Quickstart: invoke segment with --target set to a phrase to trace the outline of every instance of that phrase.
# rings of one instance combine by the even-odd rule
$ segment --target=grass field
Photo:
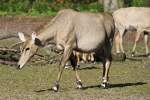
[[[79,71],[83,84],[84,88],[80,90],[76,89],[74,73],[75,72],[71,69],[65,69],[63,76],[61,80],[61,84],[60,91],[56,93],[50,90],[51,87],[57,76],[58,69],[58,65],[56,64],[51,65],[45,64],[47,65],[37,64],[28,64],[21,70],[17,70],[15,66],[12,66],[0,65],[0,100],[150,100],[150,58],[142,57],[137,57],[135,58],[128,59],[124,62],[118,62],[114,61],[112,64],[110,72],[110,88],[106,89],[104,89],[99,86],[101,81],[102,71],[102,64],[98,62],[99,63],[93,64],[81,64],[81,67]],[[139,52],[144,52],[144,48],[141,48],[143,44],[140,44],[139,49],[140,47]],[[131,46],[127,45],[126,49],[131,51]],[[128,52],[128,57],[130,56]]]

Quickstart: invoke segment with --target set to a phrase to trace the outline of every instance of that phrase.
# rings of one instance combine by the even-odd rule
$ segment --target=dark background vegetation
[[[103,3],[108,0],[0,0],[0,15],[28,15],[32,16],[45,15],[43,16],[51,15],[55,15],[58,10],[66,8],[71,8],[80,11],[86,11],[95,12],[99,12],[103,11]],[[150,6],[150,0],[114,0],[118,2],[119,7],[123,7],[138,6]]]

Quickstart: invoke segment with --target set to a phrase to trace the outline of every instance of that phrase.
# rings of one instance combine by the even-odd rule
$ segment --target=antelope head
[[[26,38],[23,33],[19,32],[18,34],[20,39],[23,43],[23,44],[21,48],[21,54],[18,64],[18,69],[24,68],[23,67],[34,55],[37,51],[38,49],[39,44],[40,46],[40,40],[37,38],[36,37],[35,33],[32,33],[32,35],[30,39],[26,39]]]

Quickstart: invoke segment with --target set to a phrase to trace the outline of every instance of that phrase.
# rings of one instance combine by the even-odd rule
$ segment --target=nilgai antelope
[[[124,53],[123,42],[123,36],[125,35],[126,31],[131,30],[131,31],[133,30],[137,32],[134,44],[132,51],[132,54],[134,54],[136,47],[137,42],[139,39],[141,33],[144,33],[144,37],[146,50],[146,55],[150,54],[149,53],[148,46],[148,35],[150,32],[150,8],[142,7],[130,7],[128,8],[122,8],[118,10],[113,13],[113,17],[115,22],[115,25],[118,30],[119,34],[117,35],[115,39],[116,45],[116,52],[119,53],[121,48],[121,50],[124,54],[125,52]]]
[[[114,33],[114,22],[112,16],[108,14],[104,13],[96,13],[98,14],[92,13],[85,13],[77,12],[73,10],[69,9],[65,9],[58,12],[57,16],[38,32],[37,31],[38,35],[34,34],[33,33],[31,38],[27,40],[22,33],[18,33],[20,38],[24,43],[24,44],[19,62],[18,63],[18,68],[21,69],[33,55],[37,52],[38,48],[38,47],[43,46],[47,41],[51,41],[56,44],[56,47],[61,50],[63,50],[63,53],[62,58],[60,62],[58,75],[55,83],[53,87],[51,88],[55,91],[58,91],[59,87],[60,80],[66,63],[69,59],[70,60],[73,68],[74,68],[75,72],[77,87],[78,88],[82,88],[82,83],[77,71],[76,67],[77,65],[76,60],[73,54],[73,50],[77,51],[88,52],[95,52],[99,54],[101,54],[99,52],[103,51],[103,56],[104,54],[103,61],[103,73],[102,84],[100,84],[104,87],[108,86],[108,75],[112,59],[111,56],[111,51]]]

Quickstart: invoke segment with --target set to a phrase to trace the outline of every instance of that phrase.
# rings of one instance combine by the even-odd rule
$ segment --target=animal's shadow
[[[83,66],[79,67],[78,71],[79,70],[86,70],[97,69],[101,69],[99,68],[94,66],[88,67],[81,67]]]
[[[129,57],[125,58],[131,61],[133,61],[142,62],[142,59],[139,59],[131,57]]]
[[[115,88],[124,87],[133,86],[137,86],[146,84],[148,83],[142,82],[138,82],[134,83],[126,83],[114,84],[110,84],[108,88]],[[90,86],[85,86],[81,89],[84,90],[91,88],[99,88],[102,86],[98,85],[92,85]],[[39,93],[49,91],[53,91],[51,87],[50,89],[43,89],[34,91],[34,92]]]
[[[146,84],[148,83],[142,82],[137,82],[135,83],[125,83],[115,84],[111,84],[107,87],[110,88],[115,88],[124,87],[133,86],[137,86]],[[98,85],[93,85],[89,86],[86,86],[82,88],[84,90],[85,88],[85,90],[89,88],[100,88],[102,86]]]
[[[39,93],[49,91],[53,91],[52,88],[48,88],[50,89],[46,89],[36,90],[33,92]]]
[[[146,54],[136,54],[132,57],[149,57],[150,55],[150,53]]]
[[[149,54],[137,54],[132,57],[128,57],[126,59],[131,60],[131,61],[142,61],[142,59],[143,57],[149,57],[150,56],[150,53]],[[137,58],[137,57],[139,57]],[[142,58],[141,58],[142,57]],[[140,59],[139,58],[140,58]]]
[[[142,82],[138,82],[134,83],[126,83],[116,84],[112,84],[111,83],[110,88],[123,87],[133,86],[137,86],[146,84],[148,83]]]

